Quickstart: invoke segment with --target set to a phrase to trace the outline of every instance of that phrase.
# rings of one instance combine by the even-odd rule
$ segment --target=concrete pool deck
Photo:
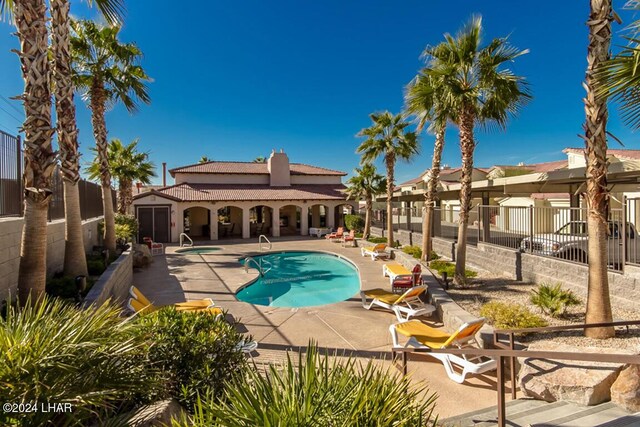
[[[355,353],[360,358],[390,359],[391,340],[388,327],[397,321],[393,313],[381,310],[364,310],[358,294],[343,302],[317,307],[295,308],[279,308],[254,305],[236,300],[236,291],[258,275],[254,270],[245,271],[238,259],[259,251],[257,239],[207,242],[207,245],[220,247],[224,250],[203,254],[176,254],[177,246],[167,246],[165,256],[156,256],[150,268],[134,270],[134,284],[155,303],[162,305],[188,300],[210,297],[239,323],[240,331],[251,335],[260,344],[254,358],[257,364],[284,360],[287,350],[306,346],[313,339],[321,348]],[[469,376],[464,384],[456,384],[448,378],[441,363],[427,356],[412,357],[408,366],[412,380],[425,382],[430,391],[439,394],[436,411],[441,419],[494,405],[496,404],[496,391],[495,372],[479,376]],[[343,247],[338,243],[332,243],[324,239],[293,237],[274,239],[272,250],[316,250],[332,252],[346,257],[356,265],[360,272],[362,289],[382,288],[389,289],[389,279],[382,276],[382,266],[386,261],[372,261],[370,257],[361,257],[359,248]],[[424,318],[430,324],[441,326],[434,318]],[[425,280],[436,280],[427,273]],[[391,365],[386,360],[383,365]],[[197,246],[206,244],[200,241]]]

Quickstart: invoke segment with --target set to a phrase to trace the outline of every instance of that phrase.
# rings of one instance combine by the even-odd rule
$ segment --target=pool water
[[[218,247],[206,247],[202,246],[204,247],[190,247],[178,249],[174,252],[181,254],[205,254],[219,251],[222,249]]]
[[[253,304],[277,307],[298,307],[319,306],[346,300],[359,292],[360,288],[360,281],[358,272],[355,266],[349,262],[334,255],[316,252],[283,252],[252,257],[257,263],[262,265],[264,276],[236,293],[239,300]],[[253,269],[256,265],[250,261],[249,268]],[[243,265],[246,259],[241,261]]]

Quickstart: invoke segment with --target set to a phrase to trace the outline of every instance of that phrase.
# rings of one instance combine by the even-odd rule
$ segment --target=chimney
[[[163,187],[166,187],[166,162],[163,162],[162,165],[162,183]]]
[[[277,153],[274,149],[267,161],[267,166],[270,176],[270,186],[275,186],[279,187],[283,186],[287,187],[290,186],[290,166],[288,157],[281,148],[281,153]]]

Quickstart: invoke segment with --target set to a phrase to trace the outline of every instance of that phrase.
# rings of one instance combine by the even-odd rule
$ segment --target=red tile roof
[[[268,170],[267,163],[242,162],[213,161],[209,162],[189,165],[168,170],[173,177],[175,173],[197,173],[220,174],[269,174]],[[290,171],[291,175],[325,175],[344,176],[348,173],[299,163],[290,163]]]
[[[317,185],[293,185],[289,187],[272,187],[268,185],[236,184],[197,184],[184,183],[137,195],[133,199],[145,197],[153,194],[178,201],[273,201],[296,200],[345,200],[345,186],[341,184]]]
[[[496,168],[505,169],[517,169],[528,170],[532,173],[544,173],[561,169],[567,168],[569,162],[565,159],[556,161],[536,163],[531,164],[509,165],[496,165],[492,167],[492,169]]]
[[[614,156],[618,158],[630,159],[635,160],[640,160],[640,150],[626,149],[607,149],[607,153]],[[567,148],[562,151],[565,153],[580,154],[584,154],[584,148]]]

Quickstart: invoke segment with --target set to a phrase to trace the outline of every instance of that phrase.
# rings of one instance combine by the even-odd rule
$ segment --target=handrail
[[[185,233],[181,233],[180,236],[180,247],[186,246],[188,247],[192,247],[193,245],[193,240]],[[186,244],[182,242],[184,242],[184,238],[185,238],[191,243]]]
[[[262,246],[263,240],[267,242],[268,243],[268,247],[267,250],[271,250],[272,248],[272,244],[267,237],[263,234],[262,233],[259,237],[259,248],[260,252],[263,252],[263,248]]]
[[[249,267],[249,262],[253,262],[261,277],[263,277],[267,272],[271,270],[272,266],[273,265],[269,262],[265,260],[264,261],[269,264],[269,266],[265,271],[263,268],[262,263],[263,259],[260,259],[260,262],[256,261],[257,260],[252,257],[249,256],[245,258],[244,267],[246,273],[248,273]]]
[[[518,357],[551,359],[560,360],[569,360],[620,363],[640,365],[640,355],[620,354],[588,353],[545,351],[516,350],[512,348],[503,348],[504,344],[497,341],[497,334],[502,331],[498,330],[494,332],[494,341],[502,347],[498,349],[470,348],[472,347],[439,349],[392,347],[392,362],[396,361],[396,353],[402,353],[402,374],[407,375],[407,353],[434,353],[451,354],[464,356],[469,355],[483,356],[497,359],[497,407],[498,411],[497,423],[498,427],[506,427],[505,384],[505,358],[514,359]],[[622,321],[618,322],[576,325],[559,327],[548,327],[553,330],[572,329],[583,329],[595,327],[635,325],[640,324],[640,321]],[[515,390],[515,382],[511,382],[511,389]],[[526,331],[529,329],[520,329],[517,331]],[[533,330],[546,328],[529,328]],[[510,372],[514,372],[513,365]],[[512,330],[504,330],[510,333]]]

